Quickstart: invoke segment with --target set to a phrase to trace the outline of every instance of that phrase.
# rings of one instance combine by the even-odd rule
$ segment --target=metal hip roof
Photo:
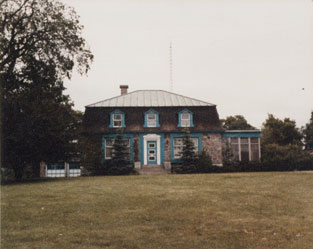
[[[108,99],[92,104],[85,106],[88,107],[160,107],[181,106],[216,106],[210,103],[188,97],[173,93],[162,90],[139,90],[133,92]]]

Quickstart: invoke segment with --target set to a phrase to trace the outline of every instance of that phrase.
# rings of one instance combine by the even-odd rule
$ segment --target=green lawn
[[[186,249],[215,248],[297,248],[313,248],[313,173],[297,172],[281,173],[245,173],[223,174],[181,175],[102,177],[83,177],[74,179],[2,186],[1,193],[1,248],[141,248],[145,249],[168,248]]]

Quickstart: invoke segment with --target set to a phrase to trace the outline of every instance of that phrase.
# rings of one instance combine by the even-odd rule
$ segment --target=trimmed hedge
[[[134,169],[133,164],[129,161],[119,160],[121,161],[113,160],[106,160],[101,164],[97,164],[92,170],[92,175],[124,175],[135,174],[136,172]]]
[[[313,170],[313,158],[300,162],[294,163],[296,162],[276,161],[275,163],[253,162],[233,162],[235,163],[225,165],[221,167],[212,165],[207,167],[206,172],[191,172],[194,173],[220,173],[243,172],[256,172],[279,171],[292,171],[299,170],[297,171],[309,170]],[[180,164],[172,164],[172,172],[177,174],[186,173],[182,171],[182,168]]]

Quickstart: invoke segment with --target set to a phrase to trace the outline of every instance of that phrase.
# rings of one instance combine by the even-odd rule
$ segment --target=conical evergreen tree
[[[196,153],[195,152],[195,147],[191,138],[190,132],[188,128],[186,128],[185,130],[184,128],[183,145],[182,156],[181,158],[183,162],[182,167],[183,172],[186,173],[192,173],[196,172],[195,162],[197,157]]]
[[[120,162],[127,161],[129,157],[129,153],[127,145],[127,140],[123,137],[123,133],[122,129],[120,129],[117,131],[117,135],[114,141],[113,146],[113,157],[112,159],[117,162]]]

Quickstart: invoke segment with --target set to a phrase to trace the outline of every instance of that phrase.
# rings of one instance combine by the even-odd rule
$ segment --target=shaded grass
[[[168,248],[313,248],[313,174],[296,172],[280,173],[249,173],[186,175],[136,176],[106,177],[87,177],[75,179],[2,186],[1,214],[2,248]]]

